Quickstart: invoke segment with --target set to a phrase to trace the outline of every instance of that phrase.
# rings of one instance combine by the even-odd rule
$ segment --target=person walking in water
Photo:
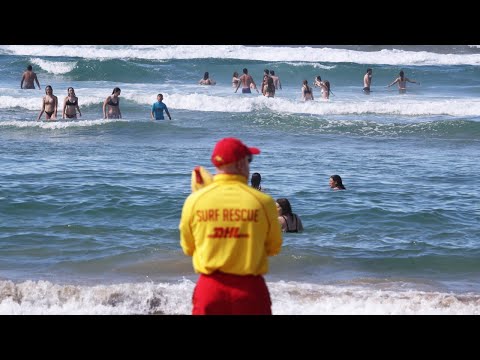
[[[77,109],[80,117],[81,113],[78,102],[78,98],[76,95],[73,87],[69,87],[67,90],[67,95],[64,100],[62,115],[63,119],[67,118],[72,119],[76,119],[77,117]]]
[[[251,85],[253,85],[257,92],[258,93],[259,92],[255,83],[251,75],[248,74],[248,69],[244,67],[243,71],[243,75],[240,76],[239,81],[236,88],[235,93],[236,93],[241,84],[242,86],[242,93],[251,93]]]
[[[121,89],[117,87],[115,87],[112,92],[112,94],[108,96],[105,100],[103,104],[103,109],[104,119],[117,119],[122,118],[122,117],[119,104],[120,100],[119,96],[121,93]],[[107,110],[107,105],[108,107],[108,113]]]
[[[47,94],[43,97],[42,104],[42,108],[40,113],[38,116],[37,121],[39,121],[43,113],[45,112],[46,118],[46,120],[56,120],[57,116],[58,104],[58,97],[54,95],[53,96],[53,91],[52,86],[48,85],[45,88],[45,92]]]
[[[392,83],[387,86],[388,87],[389,87],[395,84],[398,84],[398,88],[400,93],[405,93],[406,91],[406,82],[415,83],[418,85],[421,83],[414,80],[411,80],[408,78],[404,76],[404,72],[403,70],[399,72],[399,77],[395,79]]]
[[[151,119],[160,120],[164,120],[164,116],[163,112],[165,111],[170,121],[171,117],[167,107],[163,102],[163,94],[158,94],[157,97],[157,102],[156,102],[152,105],[151,114]]]
[[[32,65],[28,65],[26,71],[24,71],[21,81],[20,85],[22,89],[35,89],[34,81],[37,84],[39,89],[41,89],[36,73],[34,72],[33,71]]]
[[[188,256],[192,256],[194,269],[199,275],[192,297],[192,315],[271,315],[271,300],[268,288],[263,275],[268,272],[268,257],[280,253],[283,239],[274,199],[269,195],[252,188],[248,184],[250,165],[254,155],[260,154],[260,148],[249,147],[237,138],[230,137],[219,140],[211,153],[211,160],[217,171],[212,183],[188,196],[183,206],[179,227],[180,233],[180,244],[184,253]]]
[[[370,68],[368,68],[365,75],[364,76],[364,85],[363,90],[365,94],[370,94],[370,90],[372,78],[372,69]]]

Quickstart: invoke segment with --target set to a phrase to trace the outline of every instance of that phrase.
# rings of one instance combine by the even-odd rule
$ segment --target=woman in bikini
[[[238,85],[240,81],[238,72],[235,71],[233,74],[232,79],[232,87],[237,88]]]
[[[43,97],[42,104],[42,108],[40,113],[38,116],[37,121],[39,121],[43,113],[45,112],[46,118],[46,120],[54,120],[57,118],[58,102],[58,97],[53,95],[53,90],[50,84],[45,87],[45,91],[46,95]]]
[[[303,225],[301,220],[299,216],[293,213],[289,200],[285,198],[280,198],[276,200],[276,204],[278,215],[278,219],[280,224],[282,228],[282,232],[293,233],[303,232]]]
[[[81,118],[81,112],[78,103],[78,97],[76,97],[75,92],[73,87],[69,87],[67,90],[67,95],[64,100],[63,111],[63,118],[73,119],[77,119],[77,114],[76,110],[78,110],[79,115]]]
[[[319,87],[321,88],[321,92],[322,98],[327,99],[329,99],[330,93],[331,93],[330,88],[330,84],[328,80],[322,81],[320,76],[317,76],[314,81],[314,85],[315,87]]]
[[[119,103],[120,101],[119,96],[121,92],[121,89],[117,87],[116,86],[113,90],[112,95],[108,96],[104,102],[103,105],[103,109],[104,119],[117,119],[122,118],[121,112],[120,110]],[[106,110],[108,105],[108,114]]]
[[[313,92],[311,87],[308,86],[308,82],[307,80],[303,80],[302,93],[302,97],[304,101],[310,100],[314,100]]]
[[[275,95],[275,88],[274,81],[272,77],[268,77],[267,79],[267,83],[264,88],[264,96],[273,98]]]

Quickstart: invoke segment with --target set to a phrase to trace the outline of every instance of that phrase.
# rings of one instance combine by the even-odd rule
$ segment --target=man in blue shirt
[[[164,110],[171,121],[171,117],[167,107],[162,101],[163,99],[163,95],[158,93],[157,98],[157,102],[156,102],[152,105],[151,114],[152,121],[155,117],[156,120],[164,120],[164,117],[163,112]]]

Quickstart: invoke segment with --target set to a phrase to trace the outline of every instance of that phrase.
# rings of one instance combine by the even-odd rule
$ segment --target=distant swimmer
[[[331,189],[336,190],[346,190],[346,189],[342,182],[342,178],[338,175],[334,174],[336,175],[332,175],[329,179],[329,185]]]
[[[213,79],[209,77],[209,72],[205,72],[203,77],[199,82],[200,85],[215,85],[216,83],[217,82]]]
[[[43,113],[45,112],[46,118],[46,120],[56,120],[57,116],[58,104],[58,100],[57,96],[53,95],[53,91],[52,86],[48,85],[45,87],[45,91],[46,95],[43,97],[42,104],[42,108],[40,113],[38,116],[37,121],[39,121]]]
[[[312,88],[308,85],[308,81],[307,80],[303,80],[302,91],[302,98],[304,101],[313,100],[314,100],[313,92]]]
[[[37,84],[39,89],[41,89],[36,73],[32,71],[32,65],[28,65],[26,71],[24,71],[21,81],[21,88],[24,89],[35,89],[34,81]]]
[[[252,187],[260,191],[264,191],[262,190],[261,181],[261,174],[257,172],[254,172],[251,177],[251,187]]]
[[[65,97],[64,102],[62,114],[62,118],[76,119],[77,117],[77,109],[80,117],[81,113],[78,102],[78,98],[76,95],[73,87],[69,87],[67,90],[68,95]]]
[[[301,232],[304,230],[302,222],[300,218],[297,214],[293,213],[291,205],[287,198],[280,198],[276,200],[276,204],[278,215],[278,219],[282,229],[282,232],[292,233],[296,233]]]
[[[367,94],[369,94],[371,90],[370,90],[372,79],[372,69],[370,68],[368,68],[365,75],[363,80],[364,82],[364,86],[363,91]]]
[[[121,89],[117,87],[116,86],[113,90],[111,95],[106,98],[103,104],[103,109],[104,119],[115,119],[122,118],[122,117],[119,104],[120,100],[119,96],[121,93]],[[107,105],[108,107],[108,113],[107,110]]]
[[[157,97],[157,102],[155,102],[152,106],[151,113],[151,117],[152,121],[155,117],[155,120],[164,120],[164,116],[163,112],[165,111],[165,112],[171,121],[171,117],[167,107],[163,102],[163,94],[158,94]]]
[[[248,69],[244,67],[243,71],[243,75],[240,76],[239,81],[236,88],[235,93],[237,92],[241,84],[242,86],[242,93],[251,93],[251,85],[253,85],[255,90],[257,91],[257,94],[259,92],[255,83],[251,75],[248,74]]]
[[[401,93],[405,93],[406,91],[406,82],[415,83],[420,86],[420,82],[414,81],[416,80],[411,80],[404,76],[404,74],[403,70],[399,72],[399,77],[397,78],[390,84],[387,86],[389,87],[397,83],[398,83],[399,92]]]

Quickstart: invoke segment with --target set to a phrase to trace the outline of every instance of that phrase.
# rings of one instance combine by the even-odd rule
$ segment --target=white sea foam
[[[0,314],[190,314],[192,309],[191,296],[195,284],[189,280],[184,279],[176,283],[155,283],[151,282],[88,286],[70,285],[60,285],[45,281],[27,281],[16,284],[10,281],[0,281]],[[335,286],[281,281],[268,283],[272,301],[272,314],[294,314],[298,315],[315,314],[462,314],[480,315],[480,294],[460,294],[411,290],[386,290],[373,286]]]
[[[178,59],[206,59],[210,58],[231,59],[256,60],[274,62],[280,62],[297,61],[319,63],[337,63],[348,62],[373,65],[377,64],[418,66],[425,65],[480,65],[480,54],[442,54],[425,51],[386,50],[376,51],[362,51],[345,49],[319,48],[306,46],[302,47],[274,46],[260,46],[256,47],[236,45],[169,45],[147,46],[111,46],[91,45],[75,46],[67,45],[63,46],[55,45],[5,45],[0,47],[0,53],[16,55],[41,57],[60,56],[77,58],[100,59],[134,58],[155,60]]]
[[[329,101],[325,101],[317,96],[315,101],[304,102],[299,98],[287,98],[283,97],[267,98],[260,95],[245,96],[238,94],[219,95],[193,92],[188,94],[183,88],[180,92],[170,89],[163,92],[165,102],[169,109],[196,111],[221,112],[238,113],[265,110],[277,113],[292,114],[329,115],[362,115],[367,114],[412,116],[437,116],[480,117],[480,98],[453,98],[406,96],[386,96],[372,100],[365,100],[365,97],[354,97],[348,95],[341,99],[334,98]],[[18,92],[13,95],[8,95],[0,89],[0,109],[8,109],[21,108],[32,111],[40,111],[42,95],[37,92],[24,93]],[[146,111],[150,111],[150,107],[156,100],[156,94],[150,90],[122,88],[121,103],[123,108],[128,101],[144,106]],[[76,89],[76,93],[79,98],[80,107],[91,106],[98,106],[100,113],[102,105],[110,90],[100,89]],[[64,96],[59,96],[59,112],[61,113]]]
[[[38,58],[32,58],[31,63],[37,65],[44,70],[50,73],[57,74],[55,75],[68,73],[74,69],[77,63],[75,62],[67,62],[51,61]]]

